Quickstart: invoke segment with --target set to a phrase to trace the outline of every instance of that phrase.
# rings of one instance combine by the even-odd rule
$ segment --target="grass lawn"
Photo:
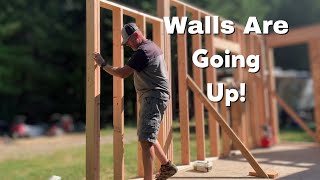
[[[280,141],[285,142],[313,142],[313,139],[308,135],[307,135],[305,131],[298,129],[282,129],[284,130],[280,130]]]
[[[73,148],[69,148],[65,150],[61,150],[47,156],[43,155],[40,155],[34,158],[30,158],[15,160],[7,160],[0,162],[0,180],[46,180],[53,175],[61,176],[65,180],[80,180],[85,179],[85,144],[84,146]],[[113,144],[102,144],[100,147],[100,175],[101,179],[113,179]],[[131,143],[125,144],[125,161],[126,167],[125,172],[128,177],[132,177],[136,175],[137,169],[136,165],[137,159],[136,153],[137,149],[137,145],[136,141]],[[101,131],[101,136],[112,136],[112,129],[109,129]],[[128,128],[124,131],[132,133],[136,129]]]
[[[0,162],[0,180],[47,180],[50,176],[55,175],[61,176],[65,180],[78,180],[85,179],[85,146],[84,146],[69,148],[70,149],[61,150],[49,155],[40,155],[36,157],[16,160],[9,159]],[[101,145],[100,154],[100,179],[113,179],[113,145],[108,143]],[[137,172],[137,141],[132,141],[125,145],[125,179],[136,176]],[[313,141],[303,131],[291,130],[284,130],[280,132],[282,142],[283,141]],[[179,140],[180,142],[180,136],[178,132],[174,132],[174,143],[174,151],[175,163],[180,164],[180,154],[181,150]],[[196,151],[195,134],[191,132],[190,136],[191,160],[196,160]],[[101,132],[101,136],[111,136],[112,132],[112,129],[108,129]],[[125,131],[135,135],[135,128],[126,128]],[[206,138],[206,152],[209,153],[209,140]]]

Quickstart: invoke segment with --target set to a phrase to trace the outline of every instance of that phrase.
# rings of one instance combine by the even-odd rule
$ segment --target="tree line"
[[[86,46],[85,37],[86,15],[85,1],[66,0],[46,1],[35,0],[31,1],[23,0],[1,1],[0,22],[0,118],[10,122],[16,114],[24,114],[28,116],[30,123],[45,122],[53,112],[73,114],[76,120],[85,121],[85,77],[86,65],[85,54]],[[208,0],[194,1],[188,0],[187,2],[244,25],[249,16],[256,16],[260,22],[265,19],[283,19],[287,21],[291,28],[320,22],[320,0],[295,1],[285,0],[281,1],[275,0],[268,1],[258,0]],[[276,58],[282,59],[275,64],[288,68],[309,69],[306,57],[307,50],[305,46],[297,46],[295,51],[291,48],[285,48],[276,51]],[[101,76],[101,119],[103,124],[112,122],[112,77],[102,71]],[[112,59],[112,24],[111,11],[101,10],[101,53],[106,58]],[[135,123],[135,93],[131,77],[125,81],[125,113],[128,123]],[[117,0],[116,2],[156,16],[156,0],[151,1],[143,0]],[[178,92],[175,83],[177,79],[177,74],[173,73],[173,93]],[[172,35],[172,51],[176,52],[176,37]],[[174,98],[174,117],[177,117],[178,102]],[[125,59],[129,58],[132,52],[129,48],[125,48]],[[134,21],[131,17],[125,17],[124,22]],[[151,38],[151,32],[148,24],[148,37]],[[176,61],[172,61],[172,67],[176,67]],[[172,52],[172,60],[177,58]],[[176,10],[172,9],[173,15]]]

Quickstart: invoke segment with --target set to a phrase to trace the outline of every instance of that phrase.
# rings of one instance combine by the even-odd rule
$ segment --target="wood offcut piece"
[[[266,172],[269,178],[270,178],[274,179],[278,177],[278,173],[273,171],[269,171],[271,172]],[[254,176],[259,177],[256,172],[249,172],[249,176]]]

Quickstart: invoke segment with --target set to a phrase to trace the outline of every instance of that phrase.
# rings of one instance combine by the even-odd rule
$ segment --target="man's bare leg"
[[[158,141],[157,139],[156,141],[153,145],[155,154],[159,160],[162,165],[167,164],[168,160],[161,146]]]
[[[145,141],[140,141],[141,146],[142,150],[142,154],[144,170],[144,180],[152,180],[153,172],[154,164],[153,166],[154,155],[154,151],[153,144],[151,142]]]
[[[157,157],[161,163],[162,164],[159,172],[156,176],[156,179],[159,180],[167,179],[177,173],[178,170],[176,166],[170,161],[169,161],[164,152],[157,139],[156,141],[153,145],[155,153]]]

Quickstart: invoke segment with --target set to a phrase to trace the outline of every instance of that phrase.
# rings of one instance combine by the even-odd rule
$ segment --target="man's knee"
[[[143,150],[147,150],[151,148],[153,145],[154,144],[148,141],[140,141],[141,147]]]

